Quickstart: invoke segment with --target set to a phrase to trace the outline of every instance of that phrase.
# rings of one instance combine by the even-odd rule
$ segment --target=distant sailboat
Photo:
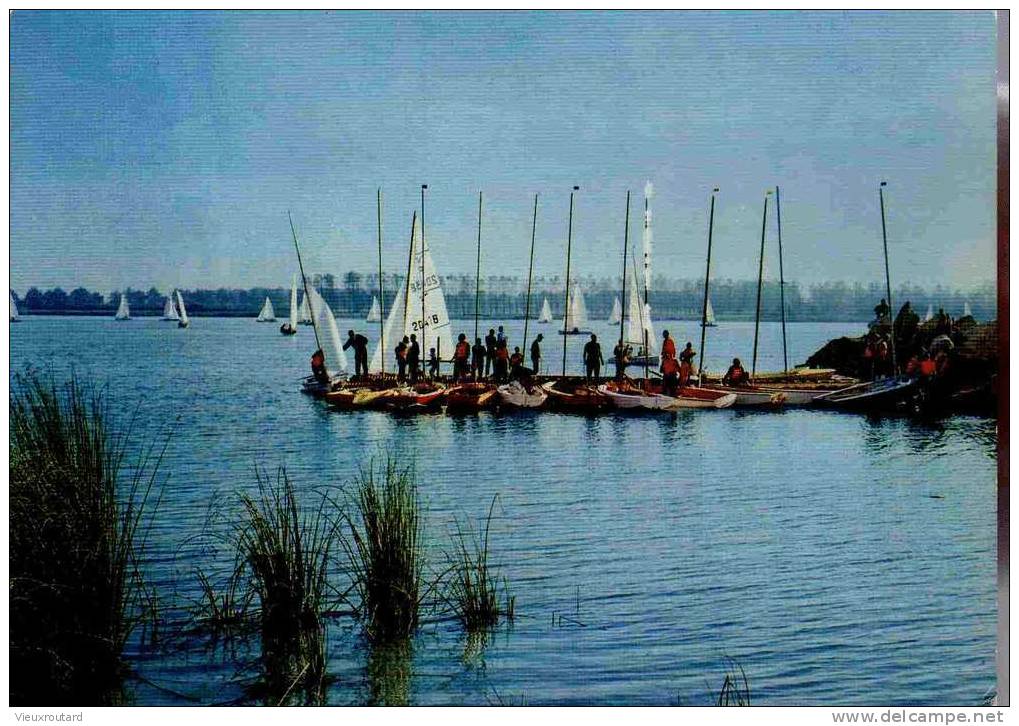
[[[368,313],[366,317],[366,322],[379,322],[381,319],[381,310],[378,298],[373,295],[371,305]]]
[[[298,310],[298,324],[303,325],[312,325],[313,323],[308,306],[307,296],[305,296],[300,303]]]
[[[121,321],[130,320],[130,312],[127,300],[126,295],[122,294],[121,296],[119,305],[115,315],[115,320]]]
[[[620,323],[622,314],[622,307],[618,295],[614,300],[613,307],[610,315],[608,321],[611,325],[616,325]]]
[[[972,317],[972,311],[969,303],[965,301],[964,305],[963,316],[966,317]]]
[[[398,342],[405,336],[417,334],[423,352],[435,346],[440,360],[450,360],[454,351],[450,320],[440,279],[427,244],[422,244],[415,215],[412,227],[409,274],[401,290],[397,292],[385,323],[380,341],[375,350],[369,366],[369,372],[377,372],[381,370],[383,354],[392,356]]]
[[[272,303],[268,295],[255,322],[275,322],[276,319]]]
[[[709,298],[706,304],[706,309],[705,322],[702,324],[706,327],[716,327],[717,325],[716,319],[714,314],[712,305]]]
[[[551,308],[548,300],[544,297],[543,303],[539,317],[537,321],[539,323],[546,324],[552,322],[553,316]]]
[[[174,292],[172,292],[165,300],[162,320],[167,321],[179,321],[180,317],[174,302]]]
[[[292,283],[289,301],[289,321],[284,323],[280,328],[281,334],[287,336],[296,334],[298,321],[298,300],[296,273],[292,278]]]
[[[567,313],[564,319],[563,328],[559,332],[564,335],[587,334],[592,331],[583,329],[588,325],[588,316],[585,301],[580,285],[575,283],[571,293],[569,302],[567,308]]]
[[[182,296],[179,288],[175,293],[177,304],[177,308],[179,312],[178,328],[187,328],[189,325],[189,320]]]
[[[9,293],[10,309],[10,322],[19,322],[19,314],[17,306],[15,301],[13,297],[13,293]]]
[[[933,319],[934,316],[932,304],[929,304],[927,311],[923,319],[923,322],[927,322]]]

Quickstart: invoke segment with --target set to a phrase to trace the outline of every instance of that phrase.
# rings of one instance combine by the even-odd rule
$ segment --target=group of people
[[[504,383],[510,380],[526,379],[538,373],[542,359],[541,345],[544,339],[543,335],[539,333],[531,343],[529,352],[531,364],[530,369],[524,366],[524,356],[519,346],[514,346],[511,354],[508,338],[502,325],[497,329],[491,328],[485,338],[476,337],[473,346],[469,343],[465,334],[459,334],[453,356],[453,375],[455,381],[480,381],[487,379],[497,383]]]

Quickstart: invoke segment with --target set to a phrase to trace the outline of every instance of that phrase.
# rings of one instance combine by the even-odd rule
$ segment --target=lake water
[[[197,593],[195,566],[212,569],[230,558],[214,538],[236,520],[238,491],[255,489],[255,466],[285,466],[303,495],[344,484],[368,458],[388,453],[416,466],[424,500],[430,570],[440,571],[454,518],[480,520],[498,493],[490,546],[516,600],[517,619],[497,628],[485,645],[467,642],[455,621],[427,618],[410,651],[388,656],[369,652],[350,618],[335,619],[328,628],[329,703],[358,704],[377,699],[418,704],[706,704],[723,681],[727,655],[735,658],[748,674],[755,704],[977,704],[995,680],[995,420],[961,417],[930,423],[794,409],[779,412],[695,411],[642,417],[541,414],[395,417],[379,412],[334,412],[298,392],[314,345],[310,327],[284,339],[276,327],[239,319],[195,319],[187,331],[151,318],[116,324],[112,319],[32,317],[10,327],[12,371],[32,366],[63,375],[70,369],[111,386],[109,395],[122,422],[137,410],[136,444],[174,428],[161,471],[167,480],[153,526],[148,575],[173,623]],[[146,704],[218,703],[236,698],[257,647],[232,653],[172,637],[164,649],[131,648],[132,665],[144,679],[133,686],[135,702]],[[749,365],[754,324],[724,323],[708,332],[708,368],[719,372],[736,355]],[[833,336],[861,333],[863,324],[790,324],[790,365],[799,362]],[[780,327],[763,323],[758,370],[782,368]],[[545,359],[559,372],[562,340],[552,325],[530,326],[546,335]],[[696,322],[661,322],[680,342],[700,340]],[[570,369],[578,373],[583,337],[569,338]],[[507,324],[512,345],[519,341],[523,321]],[[594,330],[610,341],[614,332],[603,324]]]

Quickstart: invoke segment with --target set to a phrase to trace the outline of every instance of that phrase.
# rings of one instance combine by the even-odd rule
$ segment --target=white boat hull
[[[655,393],[647,393],[642,391],[630,392],[621,392],[611,389],[606,383],[598,387],[598,392],[607,397],[614,407],[622,409],[673,410],[677,407],[678,399],[673,397]]]
[[[717,387],[704,387],[708,390],[732,394],[736,395],[733,405],[742,407],[761,406],[769,406],[773,407],[782,405],[786,402],[786,398],[783,392],[771,390],[757,390],[729,389]]]
[[[540,408],[548,398],[548,394],[539,386],[534,386],[530,391],[518,384],[513,383],[501,386],[497,389],[501,404],[519,408]]]

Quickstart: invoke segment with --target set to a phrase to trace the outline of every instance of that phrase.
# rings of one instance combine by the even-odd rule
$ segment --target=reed
[[[60,387],[31,373],[15,377],[10,404],[10,582],[10,703],[18,705],[109,705],[122,699],[122,679],[126,672],[122,658],[125,642],[154,605],[138,572],[145,546],[143,515],[159,504],[150,500],[163,451],[150,444],[133,464],[130,476],[121,474],[131,427],[116,432],[102,391],[73,377]]]
[[[456,533],[453,552],[448,555],[450,562],[450,576],[445,597],[447,603],[469,633],[483,631],[496,625],[501,614],[513,618],[514,600],[506,594],[506,606],[500,606],[498,580],[489,562],[489,539],[490,527],[497,495],[492,500],[482,535],[478,536],[469,525],[465,527],[460,521],[456,521]]]
[[[200,567],[195,568],[201,594],[201,598],[193,613],[199,630],[210,633],[213,638],[229,638],[237,633],[249,630],[255,593],[246,580],[245,562],[239,556],[229,573],[219,584],[214,584],[206,572]]]
[[[323,612],[328,586],[328,570],[338,538],[338,520],[330,515],[330,501],[324,496],[316,510],[302,510],[286,470],[280,468],[274,483],[265,473],[257,473],[258,497],[241,495],[244,519],[237,531],[236,546],[248,571],[260,605],[259,613],[264,684],[267,701],[279,704],[289,703],[300,694],[305,703],[317,703],[323,700],[325,680],[325,639]]]
[[[390,642],[409,637],[417,628],[422,597],[421,506],[413,473],[410,468],[400,468],[389,458],[384,465],[376,468],[374,460],[360,470],[355,482],[356,518],[348,517],[350,541],[344,540],[351,572],[354,580],[353,587],[360,599],[355,605],[362,620],[369,639],[375,642]]]
[[[721,688],[716,699],[716,706],[751,706],[751,692],[747,676],[742,666],[732,658],[728,658],[728,668]]]

